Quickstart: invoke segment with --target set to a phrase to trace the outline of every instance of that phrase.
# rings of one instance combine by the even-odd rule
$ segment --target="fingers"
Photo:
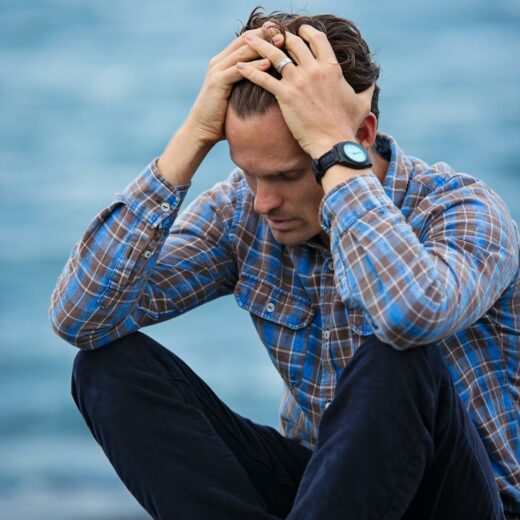
[[[247,63],[238,63],[235,68],[241,77],[249,80],[270,92],[277,98],[281,90],[281,82],[266,72],[261,70],[263,68],[253,66],[253,62],[249,62]]]
[[[235,64],[222,71],[218,72],[219,78],[223,85],[230,85],[237,82],[241,80],[245,77],[241,69]],[[250,61],[246,63],[240,63],[240,65],[246,65],[253,71],[258,72],[262,74],[271,67],[271,63],[268,59],[262,58],[261,59]],[[267,76],[271,77],[268,73]]]
[[[298,32],[300,37],[309,42],[312,53],[318,61],[329,63],[337,63],[337,59],[328,39],[326,35],[322,32],[309,25],[305,24],[300,27]]]
[[[259,54],[252,48],[248,44],[243,44],[230,54],[224,58],[218,63],[214,65],[215,70],[216,69],[224,70],[232,66],[236,65],[237,62],[246,62],[254,60],[260,58]]]
[[[249,46],[261,56],[268,59],[275,67],[282,60],[286,58],[286,54],[282,51],[273,45],[262,39],[253,34],[251,34],[246,37],[246,41]],[[294,63],[288,63],[284,68],[284,76],[287,70],[288,71],[295,68]]]
[[[316,61],[328,63],[337,63],[337,59],[333,50],[325,34],[309,25],[304,24],[300,27],[298,36],[286,31],[285,36],[280,34],[273,35],[271,44],[253,32],[247,35],[245,39],[247,44],[260,55],[269,59],[274,64],[278,63],[284,57],[282,52],[277,48],[285,44],[286,49],[297,64],[304,67],[312,65]],[[306,41],[310,44],[310,50],[305,42]]]
[[[249,34],[255,34],[261,37],[262,33],[262,28],[251,30],[252,31],[247,31],[238,37],[234,40],[222,51],[214,57],[211,61],[211,63],[218,64],[224,59],[235,51],[242,46],[246,44],[246,36]]]
[[[311,51],[305,43],[301,38],[289,32],[285,32],[285,46],[291,55],[298,65],[305,66],[309,65],[316,60]],[[282,35],[279,36],[283,39]]]
[[[230,61],[228,59],[232,54],[236,52],[247,43],[246,39],[249,35],[253,35],[263,39],[267,38],[270,39],[275,33],[274,29],[271,29],[267,23],[264,26],[257,29],[251,30],[245,32],[234,40],[221,52],[212,59],[210,63],[210,67],[228,68]],[[221,63],[226,59],[226,67],[221,67]]]

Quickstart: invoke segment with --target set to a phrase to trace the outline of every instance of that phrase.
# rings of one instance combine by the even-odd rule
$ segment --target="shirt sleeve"
[[[169,319],[205,302],[232,291],[236,281],[236,272],[230,242],[234,203],[231,189],[211,190],[197,199],[181,216],[177,216],[189,186],[172,186],[159,174],[155,160],[93,220],[82,239],[75,246],[52,295],[49,312],[52,325],[57,334],[70,343],[83,349],[94,349],[137,330],[141,327]]]
[[[466,328],[484,315],[510,283],[518,267],[518,233],[503,201],[485,185],[467,177],[452,177],[442,186],[424,197],[408,220],[392,202],[375,176],[370,174],[357,176],[331,190],[323,200],[321,210],[322,227],[330,234],[332,252],[336,268],[335,283],[342,300],[349,306],[362,309],[374,328],[374,333],[383,341],[398,349],[403,349],[440,340]]]

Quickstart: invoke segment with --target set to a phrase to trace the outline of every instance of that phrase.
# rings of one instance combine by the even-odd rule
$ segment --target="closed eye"
[[[275,181],[278,180],[284,180],[289,181],[296,180],[301,177],[303,170],[291,170],[291,171],[276,173],[267,176],[263,178]],[[253,181],[256,177],[243,169],[242,172],[248,181]]]
[[[294,180],[298,179],[301,175],[301,171],[297,170],[295,171],[288,172],[286,173],[280,174],[280,177],[286,180]]]

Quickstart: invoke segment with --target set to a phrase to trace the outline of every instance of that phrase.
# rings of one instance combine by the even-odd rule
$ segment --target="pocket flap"
[[[310,324],[314,315],[314,311],[311,304],[305,297],[285,291],[264,280],[260,280],[250,275],[246,275],[242,274],[234,290],[234,295],[237,302],[240,307],[262,318],[276,323],[294,330],[300,329]]]
[[[348,325],[350,329],[354,332],[359,335],[365,336],[373,334],[375,329],[370,318],[363,310],[356,308],[350,308],[348,311]]]

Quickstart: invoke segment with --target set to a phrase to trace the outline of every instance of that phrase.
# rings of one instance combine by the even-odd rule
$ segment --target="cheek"
[[[305,209],[310,212],[316,211],[320,204],[324,194],[322,189],[318,186],[314,187],[307,184],[306,185],[297,190],[294,190],[294,197],[298,197]]]
[[[250,190],[254,195],[256,192],[256,180],[252,177],[248,175],[244,174],[244,177],[248,186]]]
[[[320,205],[323,197],[323,191],[321,188],[317,190],[313,189],[307,191],[304,198],[302,197],[300,206],[301,208],[302,216],[304,216],[305,220],[314,226],[316,224],[320,222],[318,217]]]

